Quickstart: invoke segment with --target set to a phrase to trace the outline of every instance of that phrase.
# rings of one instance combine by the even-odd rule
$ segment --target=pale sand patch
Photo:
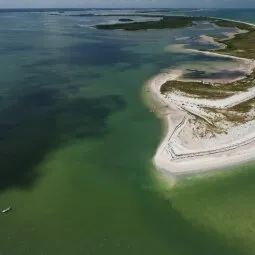
[[[167,46],[163,49],[168,52],[178,53],[182,53],[187,52],[187,49],[185,48],[186,44],[172,44]]]
[[[202,35],[200,35],[199,43],[204,44],[209,44],[219,47],[223,46],[222,45],[221,43],[216,42],[212,36]]]

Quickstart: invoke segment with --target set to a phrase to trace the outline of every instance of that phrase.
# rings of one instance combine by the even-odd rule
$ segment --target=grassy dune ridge
[[[200,97],[205,98],[213,98],[217,99],[221,98],[225,98],[232,95],[237,92],[248,91],[246,90],[254,86],[255,80],[255,73],[253,73],[244,79],[235,82],[222,85],[223,84],[217,83],[217,82],[213,84],[211,83],[204,84],[203,82],[196,82],[174,81],[168,81],[161,86],[160,90],[162,94],[165,94],[170,92],[174,92],[175,90],[179,90],[191,95]]]
[[[255,59],[255,27],[245,23],[235,22],[236,21],[221,20],[217,20],[213,22],[218,26],[223,27],[235,27],[242,30],[246,30],[248,32],[244,33],[238,34],[233,38],[226,40],[216,39],[215,37],[215,40],[226,45],[226,49],[222,49],[216,50],[216,52],[229,55],[246,58],[253,59]]]

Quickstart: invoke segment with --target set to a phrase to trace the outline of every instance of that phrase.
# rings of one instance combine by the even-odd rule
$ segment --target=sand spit
[[[214,169],[221,169],[255,160],[255,122],[254,118],[242,124],[236,125],[231,125],[228,123],[222,123],[221,129],[224,127],[225,132],[220,132],[215,135],[207,134],[201,137],[196,135],[203,127],[203,121],[212,126],[210,122],[212,114],[205,111],[205,108],[225,110],[255,97],[255,88],[251,88],[246,91],[237,93],[224,99],[206,99],[189,97],[182,93],[170,93],[166,95],[161,94],[160,89],[163,84],[167,81],[176,80],[182,80],[182,75],[185,71],[178,67],[177,69],[167,70],[151,79],[147,85],[152,96],[161,106],[154,109],[167,121],[167,131],[153,159],[154,165],[160,170],[175,175],[188,175],[208,171]],[[225,57],[240,63],[240,68],[247,74],[251,74],[255,67],[255,61],[248,59],[228,55],[224,55],[214,52],[184,49],[189,53],[203,54],[216,57]],[[221,83],[230,83],[246,77],[240,77],[236,79],[223,79]],[[211,79],[211,83],[220,81]],[[183,50],[182,46],[175,49]],[[200,81],[200,79],[196,80],[192,81]]]

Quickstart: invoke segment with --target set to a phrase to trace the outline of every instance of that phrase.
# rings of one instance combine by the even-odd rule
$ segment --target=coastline
[[[166,81],[177,80],[181,81],[182,69],[176,69],[161,73],[155,76],[147,83],[146,87],[149,88],[153,98],[152,104],[156,100],[162,104],[164,104],[168,111],[168,113],[161,116],[167,129],[164,133],[164,137],[161,141],[153,158],[153,165],[159,170],[171,175],[178,176],[189,175],[207,172],[213,170],[224,170],[231,167],[244,164],[255,160],[255,146],[250,145],[255,141],[255,133],[251,133],[252,139],[251,143],[247,143],[246,139],[243,143],[236,143],[236,146],[230,145],[230,150],[227,148],[221,148],[216,146],[216,149],[212,147],[213,152],[201,150],[182,151],[183,148],[179,148],[179,152],[168,151],[168,144],[177,140],[172,139],[174,135],[174,129],[180,125],[184,125],[187,112],[192,113],[191,109],[186,108],[181,106],[180,102],[182,101],[180,95],[174,99],[172,97],[169,102],[160,92],[160,88]],[[192,49],[184,49],[186,52],[202,54],[219,57],[224,57],[238,61],[243,62],[243,71],[247,74],[234,79],[229,79],[221,80],[220,83],[231,83],[235,81],[245,79],[246,76],[251,74],[255,68],[255,61],[251,59],[228,55],[210,51],[203,51]],[[254,99],[255,93],[255,89],[252,89],[247,92],[247,96],[243,94],[233,96],[232,100],[228,100],[240,105],[239,97],[243,96],[243,100],[247,101],[249,97]],[[235,35],[245,32],[239,29]],[[210,82],[219,82],[219,80],[210,79]],[[176,148],[178,148],[179,144],[175,144]],[[254,26],[254,24],[244,23]],[[161,114],[158,110],[156,114]],[[224,41],[221,42],[224,46]],[[186,82],[188,80],[182,80]],[[195,99],[189,99],[192,101]]]

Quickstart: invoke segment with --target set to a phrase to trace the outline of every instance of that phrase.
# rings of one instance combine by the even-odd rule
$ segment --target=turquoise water
[[[224,58],[218,59],[181,53],[168,53],[163,49],[170,44],[175,44],[178,37],[189,36],[189,45],[196,47],[197,36],[204,33],[217,34],[230,29],[209,29],[206,25],[180,30],[143,32],[99,31],[87,26],[99,22],[113,20],[108,17],[85,17],[55,16],[44,13],[2,13],[0,17],[1,89],[0,100],[1,130],[0,208],[13,207],[13,212],[0,216],[0,254],[44,254],[203,254],[254,254],[254,180],[253,166],[246,166],[230,174],[179,182],[174,189],[168,189],[168,183],[158,182],[151,160],[161,138],[162,124],[144,104],[141,93],[145,82],[164,68],[187,64],[229,62]]]

